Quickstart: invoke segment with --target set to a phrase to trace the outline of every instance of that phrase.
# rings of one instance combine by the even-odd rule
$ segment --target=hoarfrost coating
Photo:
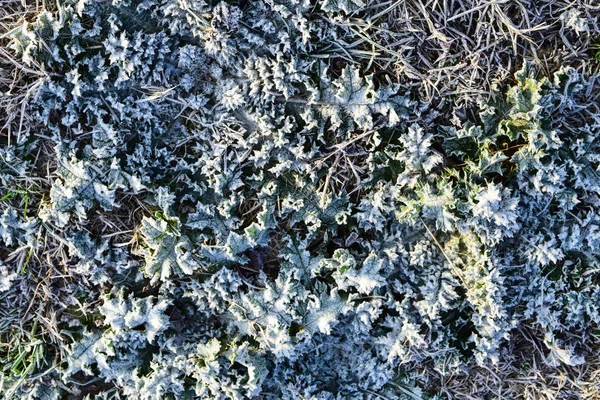
[[[593,398],[598,393],[600,300],[600,115],[599,66],[600,10],[593,0],[547,4],[469,0],[445,2],[322,1],[70,0],[23,6],[20,1],[3,0],[0,23],[7,33],[0,37],[0,364],[0,396],[7,399],[264,399],[382,399],[505,398]]]

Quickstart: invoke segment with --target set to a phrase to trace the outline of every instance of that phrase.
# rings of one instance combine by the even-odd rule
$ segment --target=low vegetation
[[[600,7],[595,0],[516,0],[268,0],[246,1],[174,0],[0,0],[0,398],[18,399],[600,399],[600,49]]]

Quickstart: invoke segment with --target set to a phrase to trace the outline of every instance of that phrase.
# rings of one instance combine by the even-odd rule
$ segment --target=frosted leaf
[[[433,141],[433,136],[425,132],[423,128],[416,124],[409,126],[408,132],[400,136],[400,141],[403,145],[403,149],[398,156],[398,160],[404,163],[405,167],[404,171],[398,176],[397,185],[401,187],[406,185],[410,188],[414,188],[417,183],[424,175],[430,176],[434,169],[443,163],[443,157],[431,148]]]
[[[570,366],[577,366],[585,364],[585,359],[583,356],[575,354],[575,352],[571,349],[561,347],[553,343],[552,340],[547,337],[545,341],[546,346],[549,348],[550,352],[546,358],[546,362],[550,365],[555,367],[563,363]]]
[[[199,230],[209,229],[215,236],[221,238],[227,235],[229,231],[233,230],[233,225],[231,219],[225,219],[213,205],[206,205],[201,203],[197,203],[195,212],[189,215],[186,226],[192,229]]]
[[[303,324],[306,330],[312,334],[319,332],[326,334],[330,334],[333,327],[338,323],[341,316],[347,309],[347,305],[345,301],[340,298],[336,289],[328,291],[324,285],[319,285],[316,293],[310,295],[310,300],[307,311],[308,312],[304,319]]]
[[[510,193],[507,189],[503,189],[497,185],[491,184],[479,191],[475,198],[475,204],[472,209],[475,216],[479,217],[499,226],[510,227],[514,225],[518,217],[516,211],[518,200],[510,198]]]
[[[198,344],[196,350],[198,354],[203,360],[207,361],[211,361],[215,360],[220,352],[221,345],[217,339],[213,338],[204,344]]]
[[[589,32],[589,26],[586,18],[581,18],[581,11],[576,9],[571,9],[563,12],[560,16],[560,20],[564,26],[574,31],[577,35],[581,35],[582,33]]]
[[[169,317],[164,313],[169,304],[167,300],[156,301],[154,297],[150,296],[142,299],[123,298],[121,295],[111,298],[105,298],[103,303],[99,310],[104,315],[105,323],[109,325],[117,334],[123,334],[128,330],[134,329],[143,325],[148,342],[154,342],[157,335],[165,330],[169,327]]]
[[[238,30],[239,25],[239,21],[242,16],[242,12],[237,6],[231,5],[223,1],[222,1],[214,7],[212,11],[213,17],[211,24],[215,29],[226,32],[234,32]]]
[[[140,231],[140,235],[147,247],[140,252],[145,257],[145,263],[144,272],[148,276],[155,282],[159,280],[164,281],[186,275],[190,275],[202,267],[192,253],[192,246],[188,237],[179,233],[178,221],[160,219],[158,220],[144,217]]]
[[[100,122],[92,132],[92,143],[94,148],[93,153],[97,158],[102,159],[114,157],[121,143],[121,140],[117,133],[112,126]]]
[[[374,289],[382,286],[386,283],[385,278],[381,273],[385,263],[377,257],[375,253],[371,253],[365,260],[360,268],[357,268],[357,263],[353,256],[346,249],[336,249],[331,259],[327,259],[321,260],[317,268],[314,269],[313,274],[318,273],[331,273],[336,282],[338,290],[348,291],[351,288],[356,289],[359,293],[366,294],[372,293]]]
[[[170,192],[168,188],[164,187],[157,187],[155,195],[155,199],[157,204],[162,210],[166,215],[171,215],[171,209],[175,201],[176,197]]]
[[[7,266],[0,264],[0,293],[5,292],[10,290],[13,284],[12,282],[18,279],[19,274],[15,272],[10,272]]]
[[[3,211],[0,217],[0,239],[4,242],[5,246],[10,246],[15,245],[18,239],[17,232],[17,228],[19,227],[20,223],[17,212],[14,208],[10,207],[6,207]]]
[[[66,378],[77,372],[82,371],[89,375],[93,375],[93,371],[91,367],[97,363],[95,351],[98,345],[99,346],[102,339],[101,333],[92,331],[85,330],[83,333],[83,338],[69,347],[67,350],[67,367],[63,374]]]
[[[360,9],[365,6],[365,2],[361,0],[325,0],[321,6],[321,10],[328,12],[337,12],[342,11],[347,14],[349,14]]]
[[[349,116],[359,129],[366,130],[374,128],[373,119],[374,114],[380,114],[386,117],[386,126],[394,126],[401,120],[398,112],[402,113],[407,104],[404,98],[396,95],[394,90],[390,88],[382,88],[376,91],[372,76],[362,77],[359,70],[349,65],[344,68],[340,77],[332,81],[324,80],[319,100],[317,104],[322,115],[326,118],[330,118],[333,127],[340,127]],[[326,74],[326,68],[321,73]]]

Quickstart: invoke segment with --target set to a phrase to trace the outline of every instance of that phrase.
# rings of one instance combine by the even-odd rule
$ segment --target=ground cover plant
[[[0,0],[0,398],[14,399],[600,399],[600,4],[594,0],[322,0],[213,1],[209,0]]]

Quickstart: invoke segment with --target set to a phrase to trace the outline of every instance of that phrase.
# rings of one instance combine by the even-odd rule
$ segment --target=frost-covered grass
[[[598,57],[600,7],[595,0],[489,1],[258,0],[254,1],[153,0],[0,1],[0,398],[20,399],[600,399],[600,64]]]

